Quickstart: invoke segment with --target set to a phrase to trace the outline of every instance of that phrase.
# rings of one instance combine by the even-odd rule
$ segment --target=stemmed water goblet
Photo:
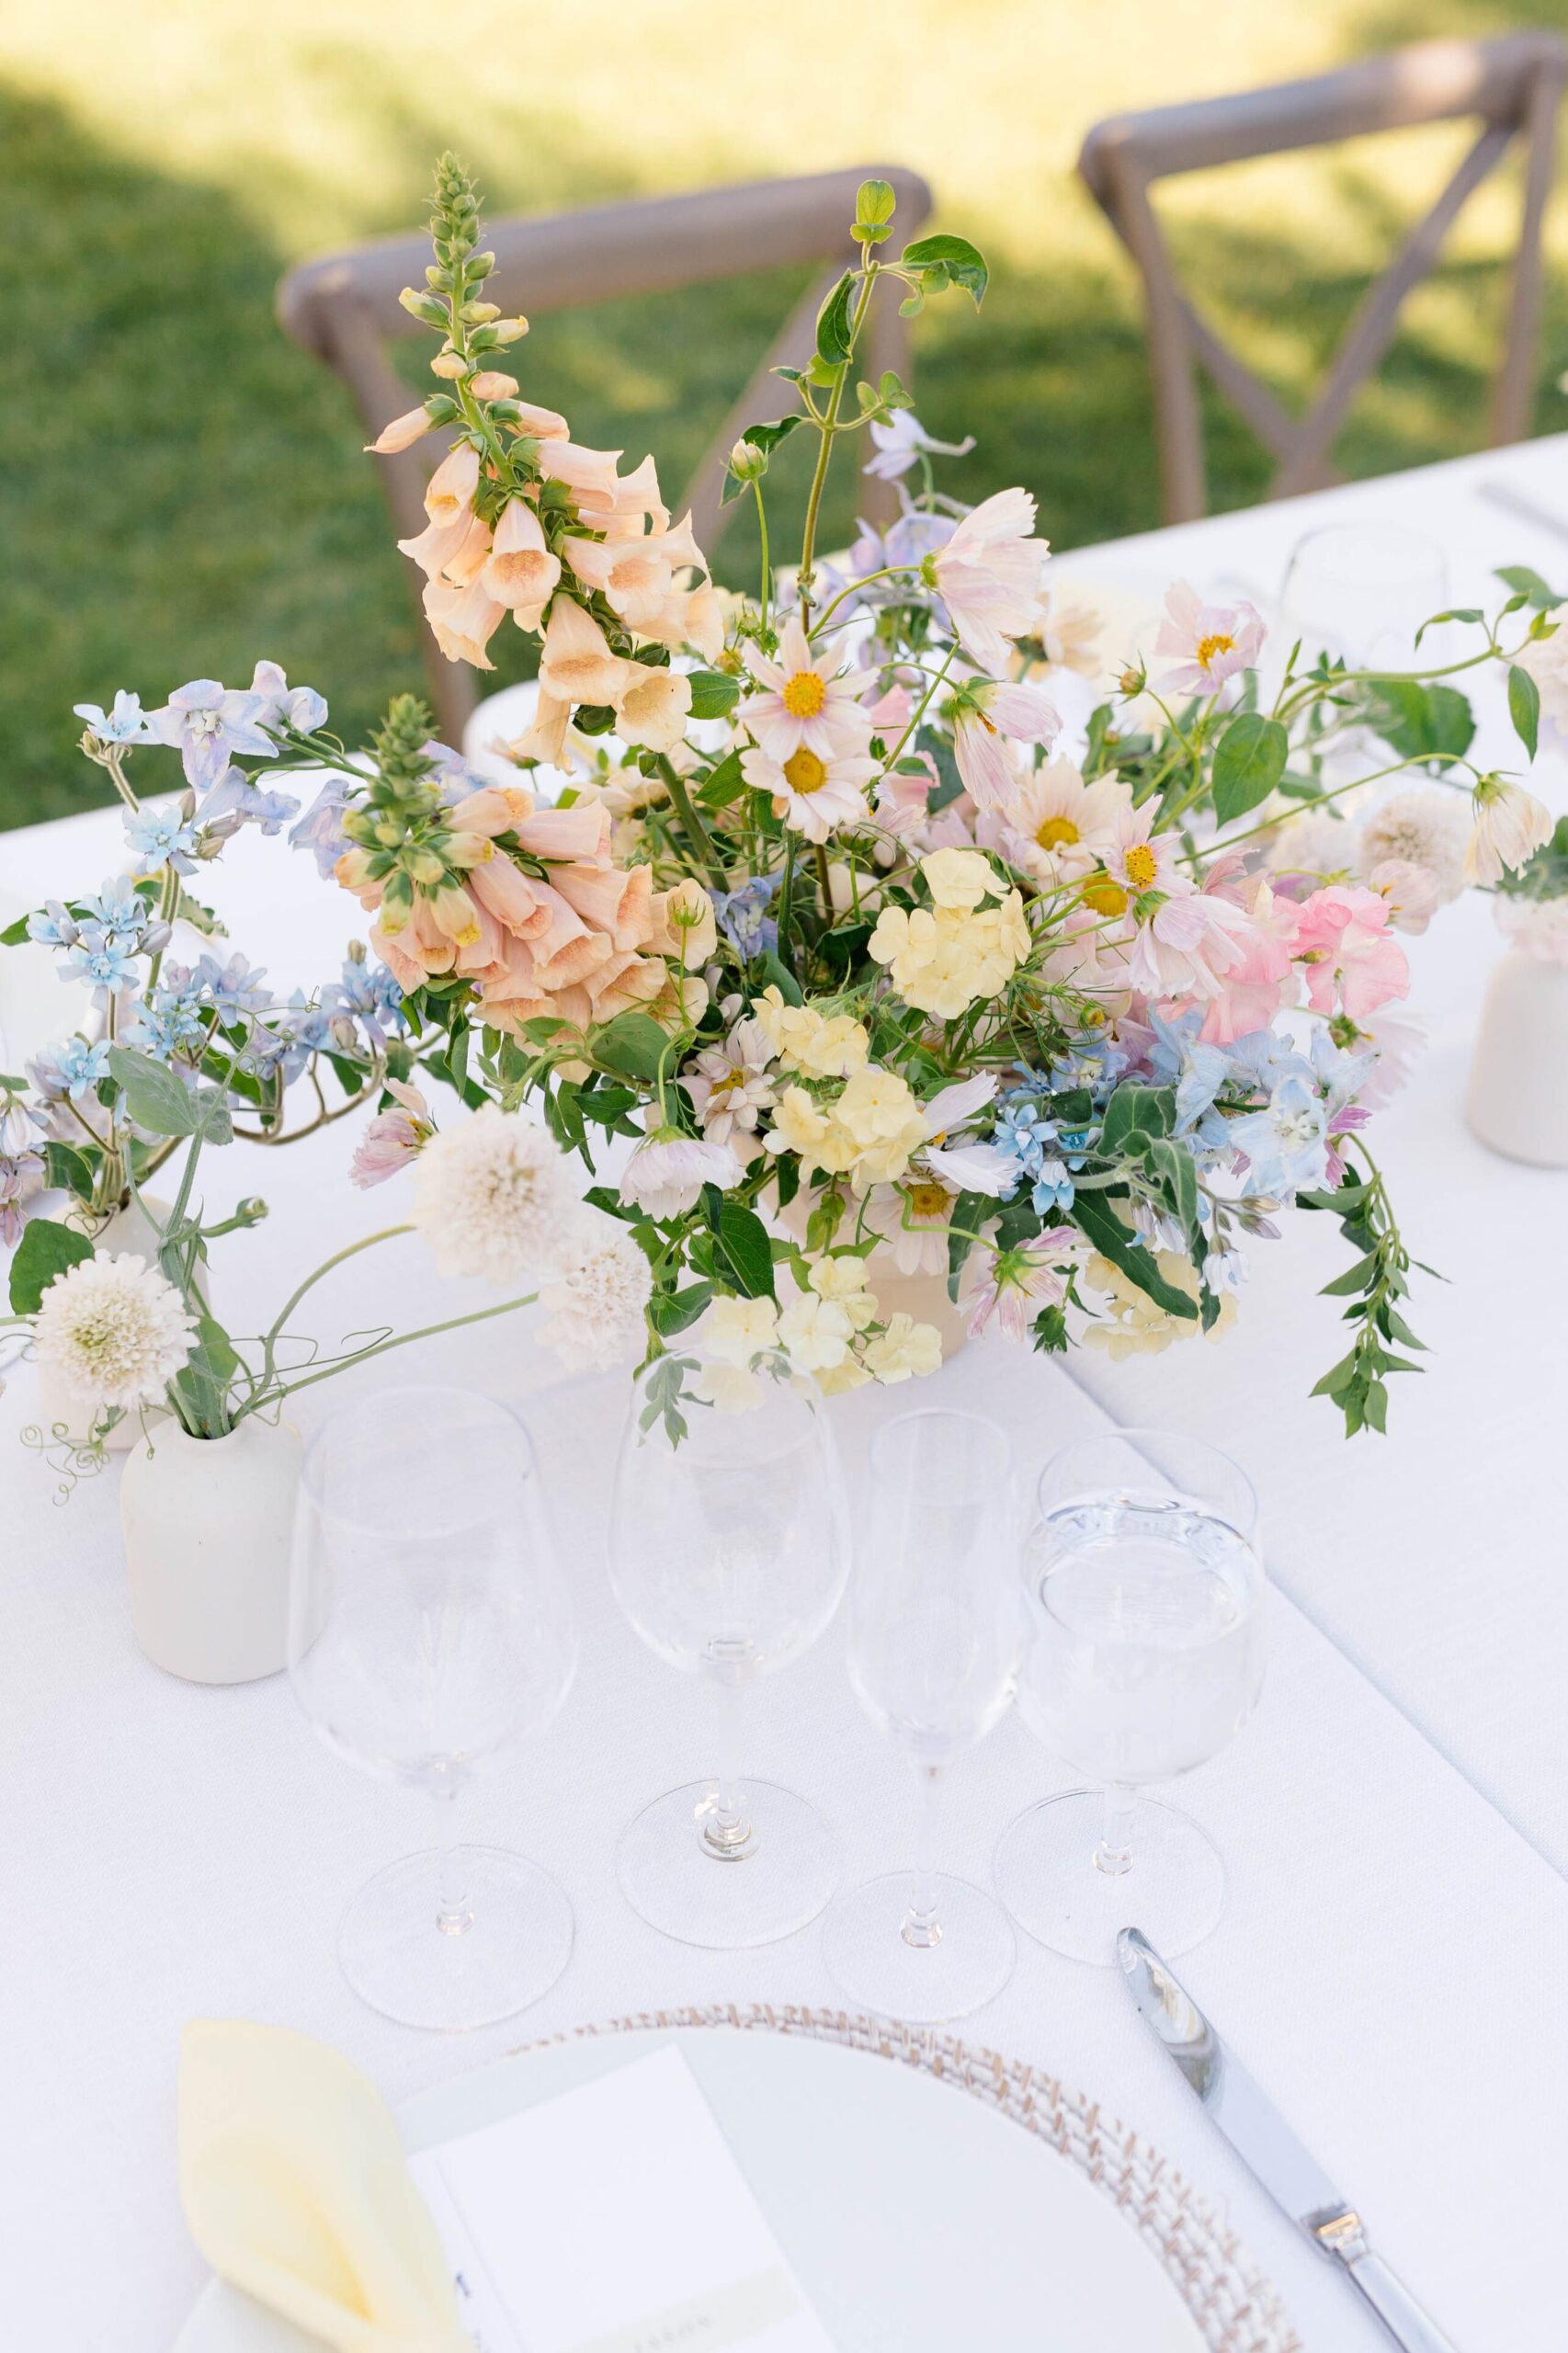
[[[821,1392],[774,1347],[739,1358],[682,1341],[638,1375],[621,1443],[613,1497],[610,1547],[612,1588],[631,1625],[659,1658],[718,1688],[724,1720],[715,1777],[679,1787],[648,1804],[623,1834],[617,1858],[619,1882],[635,1910],[659,1930],[684,1942],[722,1949],[764,1945],[798,1930],[824,1909],[840,1875],[837,1836],[808,1801],[771,1782],[740,1778],[744,1688],[797,1659],[821,1636],[841,1599],[850,1555],[841,1483]]]
[[[456,1841],[453,1809],[460,1790],[517,1735],[540,1729],[560,1709],[576,1666],[576,1640],[527,1427],[504,1404],[454,1389],[412,1386],[381,1392],[343,1408],[318,1431],[305,1456],[293,1549],[289,1650],[290,1677],[302,1710],[327,1747],[379,1778],[428,1792],[435,1808],[438,1845],[382,1870],[352,1902],[339,1931],[339,1960],[350,1985],[374,2009],[406,2025],[448,2029],[471,2029],[511,2016],[540,1996],[566,1967],[574,1935],[572,1908],[555,1881],[521,1855]]]
[[[1006,1830],[996,1852],[996,1884],[1014,1918],[1035,1938],[1071,1958],[1109,1965],[1119,1928],[1136,1924],[1168,1958],[1187,1949],[1212,1931],[1224,1904],[1224,1865],[1208,1836],[1183,1813],[1140,1793],[1210,1760],[1239,1733],[1256,1702],[1264,1670],[1263,1590],[1256,1497],[1244,1473],[1221,1452],[1199,1440],[1153,1430],[1111,1431],[1065,1448],[1045,1468],[1021,1558],[1028,1640],[1019,1689],[1019,1713],[1046,1746],[1099,1786],[1069,1790],[1031,1806]]]
[[[939,1792],[948,1766],[992,1730],[1012,1699],[1021,1645],[1021,1613],[1014,1570],[1017,1548],[1011,1448],[1002,1429],[983,1416],[940,1409],[913,1412],[885,1425],[872,1443],[862,1541],[851,1595],[848,1664],[851,1684],[872,1722],[911,1761],[921,1785],[921,1814],[914,1870],[881,1876],[839,1898],[824,1923],[824,1959],[831,1974],[852,2000],[880,2013],[918,2024],[968,2016],[1000,1991],[1015,1966],[1015,1938],[1002,1908],[981,1889],[935,1868]]]

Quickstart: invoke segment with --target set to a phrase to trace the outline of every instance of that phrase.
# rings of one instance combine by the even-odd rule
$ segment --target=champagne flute
[[[1006,1832],[996,1854],[996,1884],[1015,1920],[1040,1941],[1074,1959],[1110,1965],[1118,1929],[1133,1921],[1170,1958],[1210,1934],[1224,1906],[1224,1865],[1206,1834],[1183,1813],[1138,1793],[1206,1762],[1235,1737],[1254,1710],[1265,1668],[1256,1499],[1244,1475],[1225,1456],[1200,1441],[1153,1430],[1111,1431],[1067,1447],[1046,1466],[1021,1560],[1030,1636],[1019,1691],[1019,1711],[1042,1743],[1098,1785],[1053,1796],[1026,1811]]]
[[[796,1660],[820,1637],[837,1608],[848,1570],[848,1540],[840,1479],[821,1392],[776,1349],[762,1348],[740,1360],[684,1341],[638,1375],[621,1444],[612,1505],[611,1580],[628,1620],[659,1658],[717,1687],[724,1721],[716,1777],[681,1786],[645,1807],[621,1836],[617,1874],[632,1908],[665,1935],[694,1945],[730,1949],[763,1945],[792,1933],[821,1913],[840,1876],[838,1838],[806,1800],[770,1782],[740,1779],[738,1749],[744,1687]]]
[[[836,1901],[824,1926],[824,1957],[829,1972],[852,2000],[884,2015],[919,2024],[967,2016],[1000,1992],[1015,1967],[1016,1943],[1002,1908],[979,1888],[936,1869],[939,1790],[948,1765],[993,1729],[1013,1698],[1023,1630],[1013,1565],[1016,1555],[1012,1453],[1005,1432],[983,1416],[933,1408],[902,1415],[881,1429],[871,1449],[863,1548],[851,1596],[848,1665],[851,1684],[871,1721],[910,1759],[921,1786],[921,1817],[914,1870],[876,1878]]]
[[[344,1407],[320,1429],[305,1455],[294,1539],[289,1654],[291,1685],[305,1714],[328,1748],[377,1777],[428,1792],[436,1813],[437,1846],[383,1869],[355,1898],[343,1920],[337,1952],[349,1984],[375,2010],[405,2025],[450,2030],[478,2027],[510,2016],[538,1999],[563,1971],[573,1947],[573,1914],[564,1893],[538,1865],[507,1851],[457,1843],[452,1824],[458,1793],[519,1733],[540,1730],[559,1710],[575,1670],[577,1644],[527,1427],[502,1404],[446,1387],[410,1387],[383,1392]]]

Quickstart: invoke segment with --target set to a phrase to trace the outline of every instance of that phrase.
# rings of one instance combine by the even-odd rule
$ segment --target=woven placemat
[[[898,2061],[940,2078],[978,2098],[1041,2139],[1112,2200],[1158,2257],[1180,2294],[1211,2353],[1304,2353],[1302,2345],[1274,2289],[1232,2231],[1155,2151],[1092,2100],[1042,2071],[949,2035],[830,2010],[750,2004],[641,2013],[570,2030],[527,2048],[633,2030],[719,2028],[806,2037]]]

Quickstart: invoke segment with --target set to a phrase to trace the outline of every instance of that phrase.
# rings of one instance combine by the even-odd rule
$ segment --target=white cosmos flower
[[[1438,904],[1448,904],[1460,895],[1465,881],[1464,862],[1469,826],[1462,797],[1437,787],[1417,787],[1392,795],[1365,820],[1359,830],[1356,857],[1362,878],[1369,878],[1373,869],[1389,861],[1425,869],[1432,878]]]
[[[946,1275],[949,1256],[949,1228],[958,1188],[950,1188],[937,1174],[918,1175],[901,1183],[874,1186],[867,1196],[862,1212],[866,1228],[879,1234],[899,1275]]]
[[[760,1020],[743,1018],[720,1042],[703,1049],[682,1072],[681,1078],[709,1142],[734,1146],[737,1131],[743,1137],[755,1133],[760,1113],[773,1106],[777,1097],[767,1074],[774,1051]]]
[[[1017,1184],[1019,1165],[1015,1158],[990,1142],[964,1139],[959,1131],[996,1095],[997,1080],[994,1072],[983,1071],[942,1090],[922,1108],[926,1144],[913,1156],[912,1170],[930,1176],[953,1191],[976,1191],[994,1199],[1002,1197]]]
[[[159,1269],[137,1255],[101,1254],[81,1261],[53,1279],[44,1290],[32,1327],[38,1358],[78,1401],[131,1411],[160,1402],[166,1386],[188,1361],[196,1323],[178,1292]]]
[[[1049,746],[1061,732],[1062,718],[1043,690],[1025,684],[984,682],[971,686],[955,724],[953,745],[955,762],[967,790],[979,810],[989,811],[1006,805],[1017,797],[1024,773],[1002,740]]]
[[[441,1274],[482,1277],[497,1283],[512,1282],[530,1271],[559,1266],[571,1247],[571,1236],[584,1211],[562,1151],[541,1127],[489,1103],[469,1119],[429,1138],[415,1163],[412,1222],[431,1248]]]
[[[619,1363],[637,1361],[646,1347],[645,1308],[653,1289],[648,1260],[623,1226],[602,1212],[585,1210],[574,1232],[574,1253],[563,1274],[542,1290],[540,1300],[551,1315],[539,1335],[574,1370],[605,1370]]]
[[[1050,885],[1077,879],[1091,872],[1106,859],[1117,843],[1116,818],[1132,806],[1131,791],[1116,776],[1105,776],[1087,785],[1074,761],[1058,756],[1021,781],[1010,803],[986,813],[977,824],[977,837],[1032,880]]]
[[[1496,884],[1505,870],[1517,870],[1551,837],[1555,823],[1546,806],[1522,788],[1497,778],[1486,778],[1475,787],[1472,796],[1474,824],[1463,861],[1466,881],[1483,885]]]
[[[949,540],[929,558],[936,582],[962,650],[981,671],[993,675],[1005,671],[1009,659],[1009,641],[1028,634],[1037,626],[1042,566],[1049,544],[1032,536],[1036,516],[1036,500],[1016,486],[994,494],[961,518]]]
[[[751,642],[741,649],[748,669],[763,690],[742,701],[738,715],[758,746],[778,765],[804,748],[821,762],[833,759],[837,753],[863,752],[872,732],[871,719],[858,699],[866,674],[836,675],[842,657],[830,648],[813,654],[798,617],[791,617],[783,630],[777,661],[770,660]]]
[[[656,1220],[678,1217],[694,1207],[705,1186],[713,1185],[724,1191],[739,1182],[744,1173],[743,1163],[730,1142],[674,1136],[650,1139],[634,1150],[619,1182],[621,1200],[639,1206]]]
[[[781,761],[761,746],[745,749],[741,756],[742,771],[748,784],[772,795],[774,813],[812,843],[824,843],[836,827],[864,823],[869,813],[864,790],[878,771],[878,762],[860,752],[840,749],[823,756],[803,744]]]

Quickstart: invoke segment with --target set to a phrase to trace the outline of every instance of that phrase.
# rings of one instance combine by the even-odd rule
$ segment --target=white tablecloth
[[[1030,1468],[1102,1413],[1188,1422],[1233,1448],[1263,1487],[1275,1577],[1271,1678],[1255,1724],[1182,1794],[1222,1845],[1233,1877],[1226,1920],[1184,1968],[1235,2045],[1369,2217],[1375,2237],[1467,2353],[1560,2353],[1566,2306],[1557,2250],[1568,2170],[1568,2034],[1556,1989],[1568,1943],[1562,1812],[1561,1542],[1548,1533],[1548,1476],[1562,1399],[1553,1230],[1563,1183],[1488,1159],[1464,1139],[1456,1099],[1488,936],[1460,915],[1425,944],[1420,1000],[1439,1038],[1383,1139],[1416,1246],[1462,1280],[1422,1302],[1434,1369],[1401,1392],[1395,1437],[1344,1448],[1324,1406],[1302,1403],[1333,1310],[1261,1268],[1232,1340],[1115,1370],[972,1346],[926,1391],[997,1416]],[[341,1986],[331,1950],[337,1910],[354,1884],[425,1833],[407,1803],[318,1751],[281,1682],[216,1693],[171,1683],[137,1654],[127,1628],[112,1473],[56,1507],[49,1477],[15,1442],[32,1403],[25,1372],[0,1404],[0,1601],[4,2049],[0,2239],[6,2341],[62,2353],[163,2353],[201,2278],[176,2202],[172,2097],[178,2028],[193,2014],[255,2015],[324,2034],[369,2068],[392,2098],[540,2032],[648,2006],[722,2000],[832,2001],[813,1929],[760,1954],[711,1956],[663,1941],[629,1913],[609,1868],[615,1835],[642,1801],[707,1766],[706,1697],[643,1654],[607,1595],[601,1505],[621,1397],[616,1382],[561,1383],[519,1323],[431,1343],[417,1370],[524,1397],[557,1495],[585,1635],[583,1674],[560,1722],[473,1798],[474,1834],[523,1846],[559,1874],[578,1909],[578,1949],[562,1984],[526,2018],[453,2045],[373,2018]],[[1279,2285],[1310,2347],[1368,2353],[1383,2342],[1340,2279],[1273,2212],[1147,2040],[1115,1974],[1076,1968],[1024,1941],[1016,1979],[970,2031],[1094,2091],[1221,2202]],[[849,1698],[836,1629],[810,1660],[756,1696],[750,1764],[813,1795],[843,1827],[852,1874],[886,1868],[908,1849],[912,1791]],[[224,1304],[244,1330],[301,1267],[365,1228],[370,1206],[342,1181],[351,1138],[341,1129],[275,1161],[237,1151],[211,1164],[212,1205],[260,1188],[275,1204],[270,1224],[231,1242],[217,1272]],[[345,929],[345,906],[276,845],[245,840],[221,886],[237,939],[291,980],[320,977]],[[1013,1812],[1064,1778],[1012,1721],[953,1775],[946,1859],[978,1877]],[[1278,568],[1301,518],[1282,506],[1084,558],[1083,571]],[[0,840],[0,884],[18,896],[96,881],[115,863],[108,813]],[[1566,469],[1558,446],[1332,495],[1381,512],[1408,498],[1455,551],[1460,593],[1476,471]],[[342,1330],[381,1313],[392,1276],[411,1316],[437,1294],[412,1239],[344,1269],[329,1297]],[[865,1428],[910,1399],[863,1392],[841,1403],[847,1461],[863,1460]],[[1476,563],[1520,558],[1551,572],[1552,551],[1503,517]],[[302,1423],[386,1372],[376,1367],[299,1399]]]

